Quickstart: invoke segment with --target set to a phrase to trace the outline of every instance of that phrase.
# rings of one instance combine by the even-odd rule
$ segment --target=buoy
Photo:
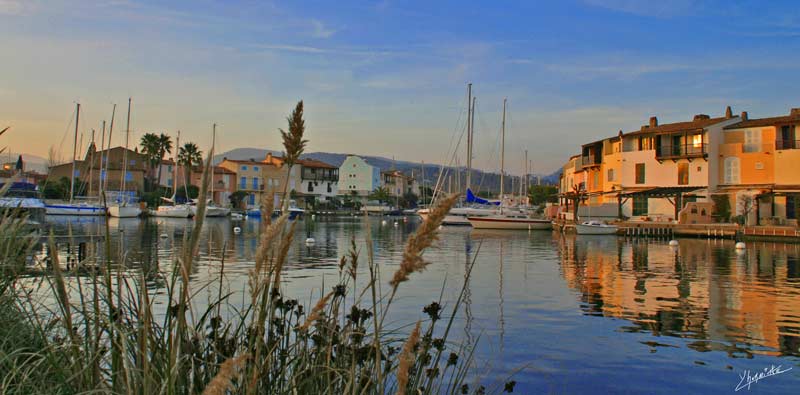
[[[234,233],[237,234],[241,233],[241,228],[237,226],[233,228]]]
[[[741,250],[746,249],[746,244],[743,242],[738,242],[735,244],[735,248],[738,250]]]
[[[162,233],[160,236],[160,238],[164,239],[169,237],[168,236],[166,233]]]
[[[386,225],[387,223],[387,221],[386,220],[382,220],[381,225]]]
[[[677,240],[670,240],[669,242],[669,246],[678,246],[679,244]]]
[[[312,214],[311,217],[311,219],[315,219],[315,214]]]
[[[395,221],[393,225],[396,227],[399,226],[399,222],[397,221]]]
[[[404,222],[407,222],[408,221],[408,217],[404,216],[403,219]]]
[[[310,237],[306,239],[305,242],[308,245],[315,244],[315,239]]]

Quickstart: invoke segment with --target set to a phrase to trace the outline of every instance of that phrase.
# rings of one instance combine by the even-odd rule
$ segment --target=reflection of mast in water
[[[471,255],[472,248],[470,235],[468,233],[465,238],[465,275],[464,282],[465,280],[464,288],[465,286],[464,294],[465,328],[464,326],[466,345],[467,349],[472,346],[473,342],[471,331],[472,321],[473,319],[471,311],[471,295],[470,282],[471,272],[470,268],[472,260]]]
[[[502,355],[504,348],[504,294],[503,290],[504,278],[504,240],[500,239],[500,251],[499,274],[499,330],[500,342],[499,346],[501,355]]]

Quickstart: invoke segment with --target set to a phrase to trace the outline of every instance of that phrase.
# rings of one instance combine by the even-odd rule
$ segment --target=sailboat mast
[[[177,192],[177,188],[178,162],[178,155],[180,147],[180,131],[177,131],[176,144],[176,152],[174,158],[175,165],[173,171],[173,197],[172,195],[173,202],[173,206],[176,202],[177,196],[176,197]]]
[[[212,202],[215,202],[214,187],[214,168],[213,164],[210,168],[211,174],[210,173],[211,187],[210,186],[211,193],[211,198]],[[212,135],[212,140],[211,155],[213,155],[215,149],[216,129],[217,124],[215,123],[213,124]]]
[[[500,186],[500,194],[501,206],[502,204],[503,197],[504,191],[504,158],[505,150],[504,152],[505,142],[505,135],[506,113],[506,105],[508,99],[504,98],[503,105],[502,121],[501,136],[501,163]]]
[[[473,121],[472,115],[474,110],[472,106],[472,85],[470,82],[468,85],[468,98],[467,105],[468,103],[467,126],[467,155],[466,164],[467,168],[466,181],[466,188],[468,191],[471,187],[471,180],[472,158],[472,143],[473,145],[472,136],[472,119]]]
[[[123,166],[121,178],[121,192],[123,195],[126,194],[126,185],[127,167],[128,161],[127,157],[129,141],[130,125],[131,102],[131,98],[129,98],[127,115],[126,126],[126,130],[125,149],[123,152]],[[120,198],[120,204],[122,201]]]
[[[80,113],[80,103],[77,103],[76,111],[75,130],[73,148],[72,172],[70,179],[70,197],[69,201],[72,203],[74,196],[74,183],[76,166],[77,146],[79,117]]]
[[[106,161],[105,165],[106,175],[104,182],[103,190],[107,191],[108,179],[110,178],[108,173],[109,167],[110,157],[110,153],[112,142],[113,129],[115,117],[116,104],[113,104],[111,121],[110,121],[108,141],[108,152],[106,155]]]
[[[93,177],[94,159],[94,155],[96,148],[90,154],[89,168],[88,171],[88,189],[87,196],[92,196],[92,187],[93,183],[92,181]],[[91,143],[94,147],[95,137],[95,131],[96,130],[92,129],[92,134]]]
[[[100,152],[99,167],[100,173],[98,177],[98,187],[99,193],[98,191],[98,196],[102,196],[104,189],[104,176],[105,174],[103,165],[104,161],[103,161],[105,146],[106,120],[105,119],[102,123],[101,143]]]

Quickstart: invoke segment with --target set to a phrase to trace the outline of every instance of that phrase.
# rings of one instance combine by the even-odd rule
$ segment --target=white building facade
[[[353,195],[364,198],[376,189],[381,186],[381,173],[378,167],[370,165],[362,158],[353,155],[349,155],[339,168],[339,195]]]

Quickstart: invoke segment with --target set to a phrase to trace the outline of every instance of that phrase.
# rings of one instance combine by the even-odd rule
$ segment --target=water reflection
[[[563,237],[560,244],[561,263],[564,277],[570,287],[580,292],[583,311],[587,314],[623,318],[633,323],[621,330],[633,332],[645,331],[657,336],[672,336],[694,339],[688,346],[698,351],[722,350],[732,357],[749,357],[751,353],[771,355],[800,355],[800,283],[799,272],[800,246],[787,244],[750,243],[748,250],[736,253],[732,241],[682,240],[677,248],[659,242],[601,237]]]

